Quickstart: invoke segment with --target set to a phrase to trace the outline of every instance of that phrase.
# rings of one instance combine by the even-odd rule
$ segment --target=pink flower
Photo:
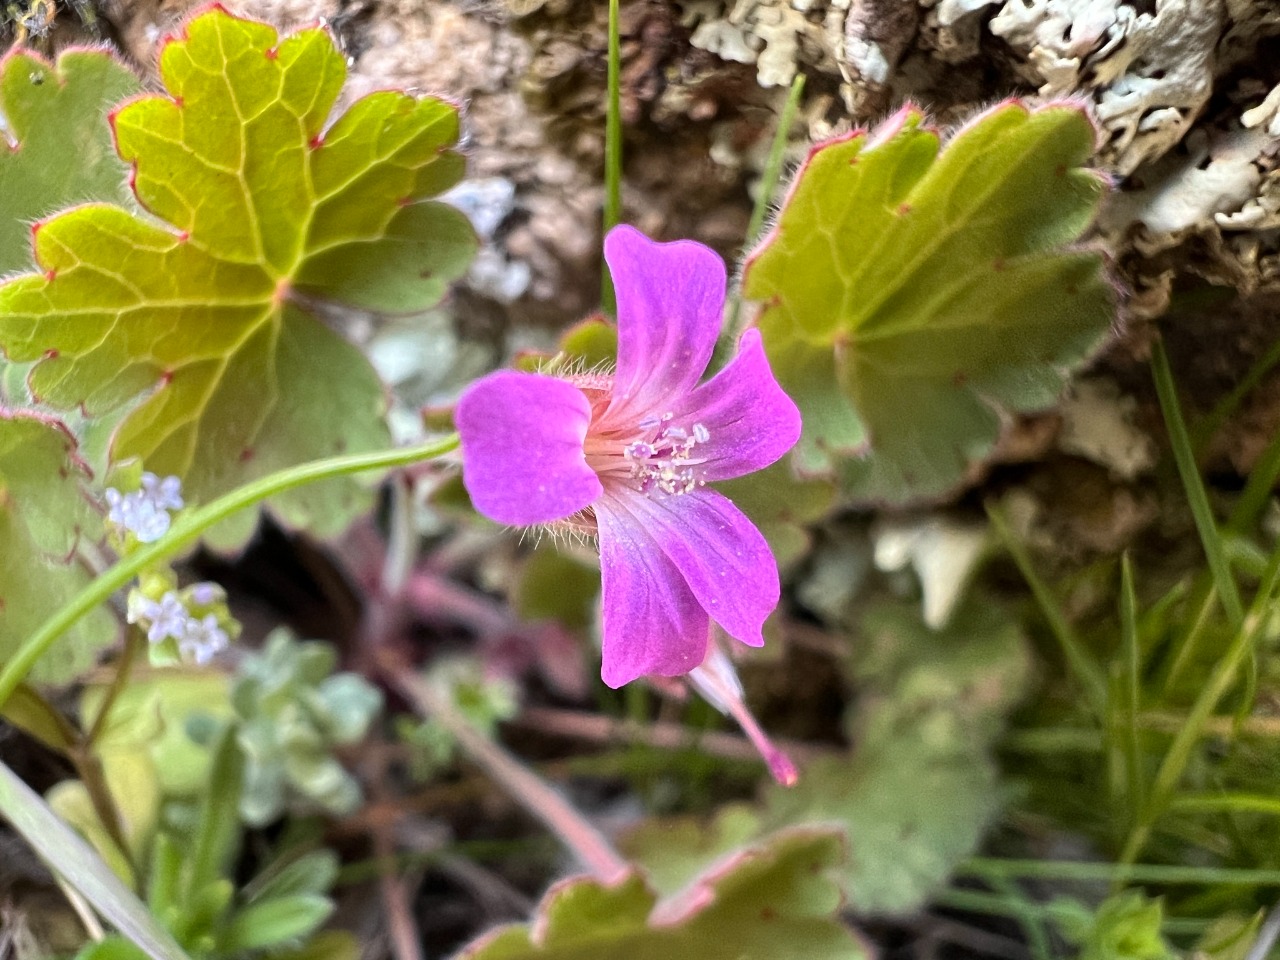
[[[754,472],[778,460],[796,443],[802,426],[797,408],[773,378],[757,331],[743,334],[736,356],[714,377],[700,384],[722,324],[726,269],[714,251],[691,241],[656,244],[631,227],[619,226],[605,239],[605,257],[614,280],[618,305],[618,352],[616,373],[557,377],[499,370],[471,385],[460,398],[455,417],[461,437],[464,481],[476,509],[497,522],[520,526],[561,522],[598,533],[603,597],[603,681],[614,688],[646,674],[677,676],[698,667],[706,657],[710,620],[747,645],[762,646],[761,626],[780,598],[777,566],[761,533],[727,498],[706,485]]]

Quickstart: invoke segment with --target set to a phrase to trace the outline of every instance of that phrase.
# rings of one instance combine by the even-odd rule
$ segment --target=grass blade
[[[1064,861],[975,857],[961,864],[956,871],[957,875],[976,876],[1008,876],[1034,880],[1089,883],[1113,882],[1119,879],[1141,884],[1194,885],[1226,885],[1260,887],[1280,887],[1280,870],[1276,870],[1164,864],[1140,864],[1124,865],[1108,862]]]
[[[1192,751],[1204,732],[1215,709],[1237,678],[1240,669],[1267,629],[1266,609],[1273,602],[1280,583],[1280,549],[1272,555],[1247,616],[1243,619],[1230,644],[1221,656],[1187,715],[1185,722],[1175,735],[1157,773],[1151,789],[1147,809],[1140,823],[1131,833],[1121,858],[1122,863],[1131,863],[1144,847],[1154,823],[1167,807],[1190,759]]]
[[[1198,649],[1200,640],[1204,636],[1216,610],[1218,593],[1209,578],[1200,577],[1188,609],[1193,612],[1186,619],[1186,627],[1182,632],[1163,683],[1163,690],[1166,697],[1171,694],[1184,669],[1190,666]]]
[[[239,807],[244,775],[244,755],[237,739],[236,728],[232,726],[224,730],[214,747],[212,765],[209,776],[209,788],[201,799],[198,820],[198,827],[191,855],[187,891],[189,896],[194,896],[224,875],[233,860],[240,837]]]
[[[757,242],[781,177],[789,131],[803,91],[805,80],[804,75],[796,73],[776,127],[745,237],[743,250],[747,250]],[[742,298],[740,289],[735,289],[732,295],[732,305],[726,329],[721,342],[734,343],[741,330]]]
[[[605,194],[603,210],[603,231],[606,235],[621,219],[622,135],[620,93],[620,65],[619,0],[609,0],[608,14],[607,67],[607,89],[605,139]],[[602,264],[601,310],[609,317],[616,315],[616,300],[614,288],[607,264]]]
[[[1166,352],[1158,339],[1152,347],[1151,369],[1175,460],[1216,588],[1232,626],[1238,628],[1243,618],[1243,604],[1224,552],[1220,535],[1197,464],[1193,447],[1182,415]]]
[[[1248,533],[1255,524],[1272,497],[1275,484],[1280,478],[1280,432],[1278,432],[1267,445],[1247,479],[1246,484],[1232,511],[1226,527],[1230,532],[1240,535]]]
[[[988,503],[987,512],[993,528],[1030,587],[1050,628],[1056,639],[1070,668],[1084,687],[1087,699],[1096,716],[1105,718],[1107,697],[1106,678],[1100,666],[1087,650],[1067,619],[1048,585],[1039,577],[1024,546],[1013,533],[999,509]]]
[[[793,80],[776,127],[768,156],[761,177],[760,185],[747,230],[745,247],[749,248],[757,241],[780,180],[790,129],[803,92],[805,81],[804,75],[797,73]]]
[[[1175,799],[1170,805],[1170,809],[1182,812],[1207,813],[1235,813],[1280,816],[1280,797],[1264,795],[1239,793],[1208,794],[1196,794],[1183,795]]]
[[[1280,341],[1277,341],[1257,360],[1232,390],[1216,404],[1212,411],[1196,424],[1190,435],[1193,447],[1198,452],[1202,453],[1205,447],[1236,410],[1245,397],[1257,387],[1271,370],[1280,362]]]
[[[1124,752],[1130,810],[1136,815],[1145,807],[1145,788],[1142,766],[1137,719],[1140,708],[1140,654],[1138,637],[1136,592],[1130,559],[1127,553],[1121,557],[1121,587],[1120,606],[1123,653],[1123,696]]]
[[[187,956],[170,935],[88,844],[56,815],[41,798],[5,764],[0,763],[0,811],[18,833],[22,835],[44,862],[90,903],[100,915],[155,960],[188,960]]]

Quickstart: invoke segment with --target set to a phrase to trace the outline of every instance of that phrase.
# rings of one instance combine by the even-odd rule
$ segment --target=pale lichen
[[[1157,454],[1152,437],[1135,423],[1137,401],[1131,396],[1123,394],[1113,381],[1100,378],[1086,378],[1074,383],[1063,400],[1060,410],[1062,423],[1057,442],[1061,451],[1079,456],[1105,467],[1117,478],[1132,482],[1156,464]]]
[[[988,538],[986,524],[956,519],[944,514],[912,517],[896,517],[884,520],[873,533],[875,566],[886,573],[912,567],[920,581],[923,619],[927,626],[936,630],[944,628],[959,604],[987,548]]]
[[[727,59],[756,65],[758,83],[763,87],[785,86],[791,82],[801,61],[801,42],[818,51],[825,46],[822,24],[811,21],[806,14],[816,3],[803,0],[734,0],[730,4],[694,0],[684,4],[682,22],[693,29],[690,41],[692,45]],[[830,64],[835,65],[834,51],[830,51]]]
[[[1108,140],[1101,156],[1109,167],[1126,176],[1147,160],[1158,158],[1180,141],[1200,113],[1213,91],[1216,48],[1225,24],[1222,0],[1162,0],[1149,10],[1118,0],[1010,0],[988,24],[992,34],[1005,40],[1023,59],[1023,71],[1045,97],[1090,93]]]

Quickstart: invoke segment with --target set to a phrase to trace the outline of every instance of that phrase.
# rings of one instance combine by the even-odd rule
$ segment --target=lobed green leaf
[[[0,60],[0,112],[3,116],[10,149],[0,151],[0,274],[32,267],[30,223],[63,207],[87,201],[110,201],[127,206],[132,202],[127,188],[127,167],[115,153],[106,119],[109,109],[141,89],[139,80],[120,60],[105,50],[75,49],[62,53],[54,64],[29,51],[17,49]]]
[[[902,604],[873,606],[862,618],[858,649],[851,652],[850,666],[860,693],[851,718],[853,749],[849,756],[825,759],[806,767],[794,789],[769,788],[762,820],[764,827],[834,822],[845,831],[850,849],[843,887],[853,910],[868,915],[906,915],[919,909],[948,882],[958,863],[973,854],[1004,801],[990,747],[1001,732],[1005,718],[1026,692],[1031,665],[1025,639],[1014,621],[987,596],[971,596],[941,632],[928,629],[917,612]]]
[[[88,501],[82,486],[89,472],[78,457],[75,439],[58,420],[35,414],[0,410],[0,663],[9,659],[52,610],[64,604],[89,581],[88,571],[77,562],[76,550],[81,537],[93,542],[101,536],[101,518]],[[106,609],[98,609],[67,632],[38,664],[31,677],[34,682],[66,683],[91,666],[98,650],[116,636],[114,620]]]
[[[575,878],[556,885],[540,905],[534,923],[500,929],[463,951],[458,960],[596,960],[604,956],[644,960],[666,960],[673,957],[696,957],[700,960],[742,960],[747,957],[774,960],[864,960],[865,948],[838,919],[841,895],[826,873],[841,856],[841,842],[829,833],[799,830],[777,835],[765,844],[740,852],[703,875],[676,898],[661,903],[639,874],[632,874],[611,887],[591,878]]]
[[[826,758],[804,768],[798,785],[791,790],[769,789],[765,826],[837,824],[846,831],[851,854],[843,886],[852,909],[870,915],[907,915],[916,911],[947,882],[957,863],[974,852],[986,828],[1001,804],[995,767],[980,749],[939,748],[930,741],[928,729],[906,727],[860,746],[850,758]]]
[[[283,39],[267,24],[239,19],[216,7],[190,21],[160,54],[160,74],[169,95],[139,97],[116,112],[113,121],[119,155],[134,168],[132,187],[151,218],[105,204],[88,204],[36,225],[34,253],[42,274],[18,278],[0,287],[0,346],[14,362],[38,361],[28,382],[35,397],[60,409],[82,407],[93,416],[128,409],[112,440],[111,459],[140,458],[150,471],[181,476],[188,501],[201,503],[249,480],[305,460],[387,446],[384,390],[364,355],[321,321],[320,303],[377,311],[415,312],[430,307],[465,268],[475,247],[474,235],[462,214],[429,198],[454,183],[462,173],[456,108],[441,101],[388,91],[369,94],[325,129],[345,76],[345,60],[325,31],[309,28]],[[367,503],[367,494],[350,479],[303,487],[273,504],[282,520],[323,534],[338,531]],[[238,543],[250,532],[251,516],[213,538],[224,545]]]
[[[958,485],[993,448],[1005,413],[1043,408],[1054,401],[1067,373],[1102,343],[1114,316],[1113,296],[1098,252],[1069,248],[1090,224],[1104,190],[1102,177],[1082,167],[1094,150],[1094,129],[1081,107],[1059,104],[1033,110],[1011,101],[988,111],[959,130],[945,145],[916,108],[907,107],[874,133],[859,131],[814,148],[798,175],[774,228],[745,264],[743,294],[762,305],[757,320],[776,375],[801,408],[805,427],[793,461],[803,475],[839,475],[847,495],[854,499],[899,502],[937,496]]]

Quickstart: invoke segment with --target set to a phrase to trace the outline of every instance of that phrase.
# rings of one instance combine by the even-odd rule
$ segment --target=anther
[[[691,492],[705,484],[695,473],[693,467],[703,462],[694,453],[696,446],[710,440],[710,431],[700,422],[689,428],[675,425],[666,426],[674,417],[674,413],[668,412],[660,416],[647,418],[638,425],[639,430],[646,434],[646,438],[634,440],[623,447],[623,456],[631,465],[632,476],[643,493],[652,493],[656,490],[673,496]]]

